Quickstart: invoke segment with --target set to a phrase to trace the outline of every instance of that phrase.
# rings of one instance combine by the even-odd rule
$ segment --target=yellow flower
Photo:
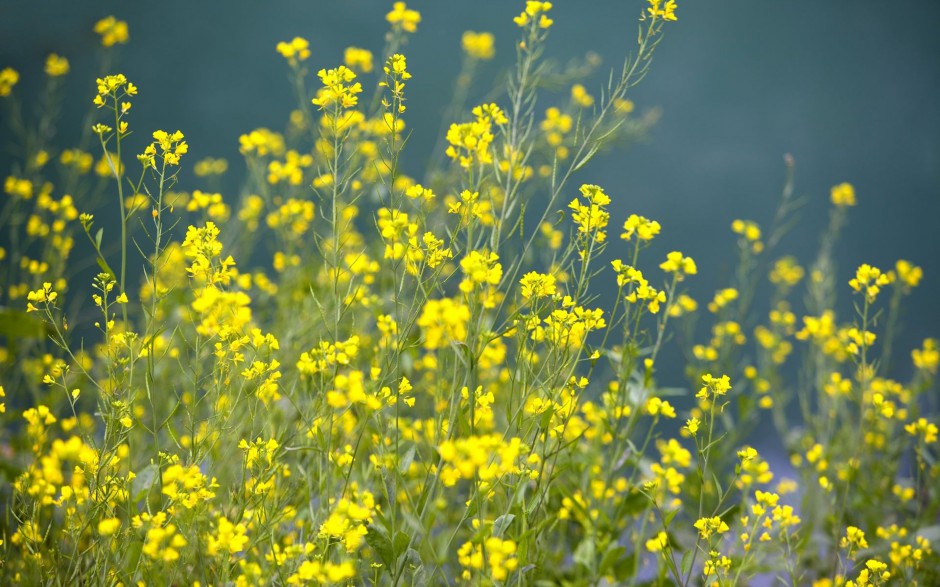
[[[101,42],[104,47],[109,47],[116,44],[123,44],[127,43],[129,36],[127,22],[118,20],[113,16],[107,16],[96,23],[93,31],[101,36]]]
[[[739,293],[737,289],[733,288],[726,288],[716,292],[712,302],[708,304],[709,311],[713,313],[717,313],[739,297]]]
[[[699,530],[699,533],[702,539],[708,540],[712,535],[716,533],[720,534],[729,531],[729,526],[719,517],[715,516],[710,518],[700,518],[694,523],[694,527]]]
[[[481,544],[475,544],[471,542],[464,543],[458,550],[458,561],[465,570],[462,575],[464,579],[469,580],[472,576],[472,570],[485,571],[485,575],[496,581],[503,581],[507,579],[508,575],[518,567],[518,560],[516,556],[517,545],[514,541],[501,539],[496,537],[489,537]]]
[[[32,291],[27,294],[27,299],[29,303],[27,305],[27,312],[32,312],[38,309],[33,303],[53,305],[58,296],[58,293],[52,290],[52,282],[44,282],[42,288]]]
[[[574,84],[571,89],[571,101],[577,106],[581,108],[588,108],[594,105],[594,99],[581,84]]]
[[[234,554],[242,551],[249,540],[246,534],[246,527],[244,523],[234,524],[225,517],[220,517],[217,523],[216,532],[207,535],[207,551],[210,556],[216,556],[220,554]]]
[[[116,518],[105,518],[100,521],[97,527],[98,533],[102,536],[111,536],[121,527],[122,523],[120,519]]]
[[[524,11],[512,20],[520,27],[525,27],[532,23],[538,27],[543,29],[547,29],[553,24],[553,20],[547,16],[547,12],[552,9],[552,3],[547,1],[528,0]]]
[[[579,236],[586,238],[592,238],[600,244],[606,240],[606,229],[609,219],[609,214],[605,208],[611,201],[610,197],[597,185],[585,184],[580,187],[581,194],[588,202],[587,206],[576,198],[572,200],[568,207],[573,211],[572,219],[577,227]]]
[[[877,560],[878,559],[868,559],[865,564],[870,571],[874,573],[880,573],[884,572],[887,568],[887,564]],[[883,576],[883,580],[888,578]]]
[[[467,324],[470,319],[470,311],[468,306],[451,298],[430,299],[426,302],[416,323],[421,329],[424,341],[423,345],[425,349],[432,350],[446,348],[455,342],[465,342]]]
[[[742,464],[747,463],[759,457],[758,452],[753,447],[747,446],[737,452],[737,456],[741,459]]]
[[[67,59],[56,54],[57,53],[52,53],[47,58],[45,66],[45,73],[51,77],[57,77],[65,75],[70,71],[69,63]]]
[[[937,441],[938,435],[938,427],[924,418],[919,418],[916,422],[912,422],[906,425],[905,426],[905,431],[910,435],[915,437],[922,436],[925,443],[929,444]]]
[[[210,479],[201,473],[197,465],[183,466],[175,462],[162,472],[162,493],[173,501],[187,509],[192,509],[201,503],[213,499],[216,495],[214,491],[218,486],[215,477]]]
[[[166,165],[171,166],[178,166],[182,155],[188,153],[188,146],[187,142],[183,140],[184,136],[182,132],[178,130],[171,134],[161,130],[153,132],[152,136],[154,140],[152,144],[153,149],[149,152],[144,151],[146,156],[150,152],[151,162],[153,157],[156,153],[156,147],[160,147],[160,154]]]
[[[521,294],[524,299],[528,299],[546,297],[552,296],[556,294],[556,280],[554,276],[535,272],[529,272],[520,280]]]
[[[388,59],[384,68],[385,75],[391,75],[400,79],[401,80],[407,80],[411,78],[411,74],[406,71],[407,67],[406,57],[401,54],[394,54]],[[404,87],[404,84],[399,83],[398,88],[394,90],[396,93],[400,93],[400,89]]]
[[[308,59],[311,53],[309,49],[309,42],[305,39],[301,37],[295,37],[289,42],[279,42],[276,47],[277,52],[281,54],[287,60],[290,65],[295,66],[300,62]]]
[[[460,124],[454,123],[449,127],[446,136],[449,145],[446,150],[447,156],[459,162],[460,166],[465,169],[471,168],[474,163],[486,164],[492,162],[492,155],[490,147],[495,137],[493,133],[493,125],[501,126],[507,124],[508,119],[502,109],[492,103],[475,107],[471,112],[475,117],[474,121]]]
[[[757,223],[749,220],[736,219],[732,223],[732,231],[742,236],[744,241],[750,243],[751,251],[756,254],[763,250],[763,243],[760,242],[761,234],[761,229]]]
[[[502,265],[498,262],[499,257],[495,252],[479,251],[470,251],[461,261],[460,265],[465,277],[459,288],[465,293],[472,293],[477,286],[498,285],[502,275]]]
[[[218,158],[206,157],[196,162],[194,169],[195,175],[199,177],[206,177],[216,175],[223,175],[228,169],[228,161],[222,158]]]
[[[680,252],[674,251],[667,254],[667,260],[660,264],[661,269],[668,273],[675,273],[676,277],[679,281],[683,280],[685,276],[697,274],[697,268],[694,260],[690,257],[685,256]]]
[[[697,398],[702,399],[716,398],[725,395],[731,388],[730,379],[726,374],[718,378],[714,377],[710,374],[705,374],[702,376],[703,386],[696,395]]]
[[[914,349],[911,354],[914,365],[918,368],[929,372],[933,374],[936,374],[940,365],[940,346],[936,339],[929,338],[924,340],[923,344],[921,349]]]
[[[771,282],[777,285],[782,285],[788,288],[795,286],[801,281],[805,273],[804,269],[799,265],[794,257],[790,256],[785,256],[776,261],[769,277]]]
[[[624,299],[628,302],[634,304],[641,300],[647,302],[649,311],[654,314],[658,313],[661,304],[666,302],[665,292],[658,290],[651,286],[640,271],[631,266],[625,264],[619,260],[614,260],[611,265],[617,273],[617,281],[618,287],[630,286]]]
[[[168,563],[176,562],[180,557],[180,550],[188,544],[186,540],[178,531],[176,525],[168,522],[167,514],[162,511],[152,516],[146,512],[133,519],[133,525],[138,528],[148,525],[145,537],[144,544],[141,551],[151,559]]]
[[[668,536],[665,531],[660,531],[655,537],[650,539],[645,542],[645,547],[648,552],[655,553],[664,550],[669,543]]]
[[[321,525],[317,534],[321,537],[331,537],[339,539],[348,553],[352,553],[364,543],[368,525],[372,522],[375,509],[374,495],[367,491],[353,491],[351,497],[343,497],[337,501],[330,499],[332,510],[328,518]]]
[[[657,221],[648,219],[642,216],[631,214],[625,222],[623,227],[625,231],[621,234],[621,238],[626,241],[630,241],[635,236],[640,240],[647,241],[651,240],[660,233],[661,227]]]
[[[345,584],[356,576],[356,568],[353,562],[349,560],[338,563],[328,562],[321,562],[317,560],[306,560],[301,563],[296,572],[287,578],[287,583],[293,585],[308,585],[313,584],[320,585]]]
[[[463,33],[461,41],[463,51],[469,56],[475,59],[484,60],[489,60],[493,58],[495,54],[495,38],[491,33],[482,32],[467,31]]]
[[[730,568],[732,560],[728,557],[720,554],[716,551],[710,551],[710,556],[709,560],[706,560],[703,570],[703,575],[707,577],[721,573],[726,573]]]
[[[873,303],[880,291],[880,287],[886,285],[890,282],[889,276],[883,273],[876,267],[871,266],[867,264],[862,264],[857,270],[856,277],[849,281],[849,285],[857,292],[864,292],[867,303]]]
[[[109,97],[113,99],[115,103],[119,100],[123,98],[136,95],[138,91],[136,86],[132,83],[122,74],[115,74],[96,79],[97,89],[97,94],[93,100],[93,102],[99,109],[105,105],[105,98]],[[126,108],[122,106],[124,111],[129,108],[129,104]]]
[[[435,198],[434,192],[429,188],[424,187],[420,184],[415,184],[405,189],[405,195],[410,198],[415,200],[420,199],[424,200],[425,202],[429,202]]]
[[[343,108],[353,108],[358,102],[357,94],[362,93],[362,88],[359,82],[349,85],[356,77],[355,72],[341,64],[338,68],[328,70],[322,69],[317,73],[323,85],[318,94],[311,102],[318,106],[322,109],[337,102]]]
[[[421,22],[421,16],[419,12],[415,10],[407,9],[406,2],[395,2],[392,9],[386,16],[386,20],[393,26],[393,30],[399,29],[409,33],[414,33],[417,29],[417,24]]]
[[[676,412],[674,408],[668,401],[656,397],[652,397],[647,400],[645,407],[648,414],[654,416],[661,415],[667,418],[676,418]]]
[[[283,136],[266,128],[258,128],[247,134],[244,134],[239,137],[240,153],[244,155],[255,154],[259,156],[265,156],[271,154],[278,156],[284,152],[285,148],[285,141]]]
[[[841,183],[831,188],[831,200],[832,204],[838,207],[848,207],[856,205],[856,199],[854,187],[848,183]]]
[[[356,47],[347,47],[344,52],[344,63],[348,68],[366,73],[372,72],[373,68],[373,54],[368,50]]]
[[[676,298],[675,302],[669,305],[669,317],[680,317],[696,311],[698,307],[697,301],[685,294],[681,294]]]
[[[848,526],[846,530],[846,535],[841,539],[840,546],[843,548],[847,548],[851,551],[855,549],[867,549],[869,546],[864,531],[854,526]]]
[[[19,75],[17,71],[8,67],[0,71],[0,97],[9,96],[12,91],[12,88],[19,82]]]
[[[887,273],[889,280],[893,283],[899,283],[904,291],[908,291],[913,288],[918,286],[923,276],[922,268],[914,265],[910,262],[904,259],[896,261],[895,269]]]
[[[676,21],[677,19],[674,13],[677,6],[675,0],[666,0],[665,4],[663,4],[662,0],[648,0],[650,5],[647,10],[650,16],[654,18],[654,19],[660,17],[664,20],[669,21]]]

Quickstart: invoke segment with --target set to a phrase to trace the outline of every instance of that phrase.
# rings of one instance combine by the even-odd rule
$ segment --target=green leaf
[[[430,585],[431,576],[428,570],[422,565],[415,569],[413,574],[413,578],[412,585],[415,587],[425,587]]]
[[[712,472],[713,481],[716,487],[716,490],[720,500],[724,498],[723,488],[722,487],[719,479],[716,473]]]
[[[419,518],[410,512],[406,511],[401,512],[402,517],[406,524],[411,530],[413,536],[419,537],[424,534],[424,527]]]
[[[668,528],[672,521],[678,513],[680,509],[676,509],[666,513],[663,518],[664,527]]]
[[[99,256],[96,258],[96,262],[103,272],[108,274],[112,279],[116,280],[116,276],[115,272],[114,272],[103,258]]]
[[[598,570],[598,575],[606,575],[626,553],[626,547],[615,544],[611,544],[608,548],[601,560]]]
[[[546,431],[549,427],[551,422],[554,415],[554,408],[550,407],[544,411],[541,417],[540,422],[540,427]]]
[[[396,558],[408,549],[410,542],[410,537],[403,531],[400,530],[395,533],[393,543],[394,552],[396,556]]]
[[[403,475],[407,473],[409,469],[414,460],[416,453],[416,447],[412,445],[401,459],[399,463],[399,470]]]
[[[397,557],[393,556],[393,547],[387,531],[379,525],[374,524],[370,524],[365,539],[367,543],[376,553],[387,569],[391,568]]]
[[[95,241],[96,247],[99,251],[100,249],[103,236],[103,227],[98,229],[95,236]]]
[[[20,467],[5,459],[0,459],[0,472],[11,482],[21,475],[23,471]]]
[[[591,149],[574,167],[572,171],[576,171],[578,170],[589,162],[597,152],[599,149],[599,145],[594,144]]]
[[[158,466],[153,463],[137,472],[136,476],[132,481],[131,494],[133,503],[136,503],[147,498],[157,480],[159,472]]]
[[[631,492],[623,501],[618,508],[618,514],[621,518],[623,517],[632,516],[647,509],[650,503],[649,498],[645,495],[638,492]]]
[[[581,565],[593,573],[595,568],[596,554],[596,548],[593,537],[585,537],[575,550],[573,554],[573,559],[576,563]]]
[[[682,575],[685,576],[689,575],[692,566],[694,550],[689,550],[684,553],[682,557],[680,567]]]
[[[423,566],[423,562],[418,552],[414,549],[408,548],[397,560],[396,566],[400,567],[404,564],[406,569],[407,568],[417,569]]]
[[[500,515],[494,522],[492,529],[492,536],[499,538],[501,538],[505,531],[515,518],[515,515],[511,514]]]
[[[47,327],[41,320],[23,310],[19,310],[10,308],[0,308],[0,335],[4,336],[10,339],[41,338],[45,336],[47,332]]]
[[[621,583],[625,582],[628,578],[633,577],[636,573],[636,558],[631,554],[620,558],[614,567],[614,575]]]

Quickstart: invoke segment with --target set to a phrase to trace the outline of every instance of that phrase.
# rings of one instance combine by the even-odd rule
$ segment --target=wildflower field
[[[0,141],[15,152],[0,201],[0,585],[722,585],[939,585],[940,481],[936,387],[940,350],[936,338],[901,349],[900,316],[906,298],[925,276],[913,261],[878,268],[859,258],[850,281],[837,279],[833,251],[858,199],[850,178],[832,177],[828,223],[814,258],[799,260],[785,251],[786,235],[799,217],[792,161],[776,211],[765,225],[728,214],[729,281],[709,298],[694,300],[687,288],[706,267],[669,245],[669,227],[638,213],[613,218],[609,206],[626,188],[590,183],[591,160],[646,136],[658,114],[635,107],[630,97],[683,17],[676,0],[646,0],[638,13],[631,52],[598,83],[587,81],[598,65],[592,58],[563,64],[545,57],[546,48],[564,40],[550,1],[507,2],[505,17],[516,25],[508,76],[479,104],[470,89],[494,84],[478,72],[496,53],[493,34],[467,30],[460,39],[463,55],[435,153],[418,178],[406,175],[411,120],[430,115],[412,109],[408,41],[421,30],[421,13],[398,1],[385,8],[386,34],[372,50],[350,46],[336,63],[323,59],[306,38],[286,39],[275,47],[297,101],[279,129],[245,129],[237,144],[245,164],[191,156],[186,128],[139,128],[135,103],[148,87],[118,55],[132,33],[118,16],[99,20],[100,75],[82,96],[63,96],[69,58],[54,53],[28,72],[0,65]],[[773,460],[751,446],[755,433],[776,437],[785,454]],[[84,120],[58,120],[64,98],[88,104]],[[55,128],[82,126],[79,144],[56,144]],[[42,79],[38,96],[22,94],[21,76]],[[244,168],[240,190],[220,189],[221,181]],[[686,381],[680,388],[659,383],[667,373]]]

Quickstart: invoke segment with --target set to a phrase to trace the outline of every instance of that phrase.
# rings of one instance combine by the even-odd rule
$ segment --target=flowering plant
[[[832,279],[832,250],[856,195],[849,183],[832,188],[830,225],[808,269],[777,249],[793,215],[791,172],[777,215],[766,232],[753,220],[733,219],[738,271],[701,310],[685,288],[703,268],[683,251],[649,259],[653,240],[668,240],[668,226],[637,214],[612,219],[610,205],[623,189],[571,182],[599,151],[643,135],[656,115],[637,115],[628,95],[650,66],[654,49],[682,12],[674,0],[649,0],[639,16],[637,46],[605,87],[591,93],[582,68],[560,69],[542,55],[555,27],[551,2],[527,1],[516,16],[515,60],[502,98],[482,104],[464,103],[478,64],[495,56],[494,36],[469,30],[460,38],[465,58],[440,150],[419,179],[404,174],[412,74],[404,47],[421,23],[421,14],[398,1],[386,15],[390,29],[379,58],[357,46],[311,75],[311,43],[299,37],[278,44],[299,96],[284,133],[258,127],[238,138],[248,174],[239,198],[211,189],[229,163],[212,157],[195,162],[193,183],[179,177],[191,154],[184,131],[130,132],[138,87],[123,74],[103,73],[88,104],[94,120],[82,144],[60,151],[37,129],[4,184],[0,350],[1,454],[0,574],[8,582],[37,584],[636,585],[745,585],[764,577],[795,585],[933,584],[940,576],[936,547],[940,494],[936,416],[923,400],[933,387],[940,355],[934,338],[910,352],[914,375],[901,382],[889,373],[900,305],[923,276],[919,267],[903,259],[887,272],[863,263],[847,285]],[[767,414],[791,460],[784,474],[748,444],[749,433]],[[126,23],[109,16],[94,26],[108,57],[130,38]],[[69,60],[53,53],[45,63],[47,104],[54,103]],[[689,341],[684,371],[659,356],[676,331]],[[0,100],[15,105],[18,71],[0,71]],[[839,320],[833,300],[841,291],[856,296],[856,314]],[[538,104],[548,76],[567,88],[547,109]],[[90,280],[73,271],[80,245],[98,269]],[[658,372],[684,372],[688,390],[663,388]],[[773,290],[768,309],[756,304],[756,290],[767,275]],[[802,285],[808,302],[799,318],[791,300]],[[617,292],[610,308],[598,302],[603,287]],[[710,333],[697,345],[696,318]]]

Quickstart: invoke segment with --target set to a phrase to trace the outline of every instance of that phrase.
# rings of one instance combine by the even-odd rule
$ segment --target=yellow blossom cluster
[[[369,491],[355,491],[351,498],[342,498],[331,504],[330,516],[320,525],[318,532],[320,536],[333,537],[340,541],[347,552],[352,553],[364,544],[368,524],[372,522],[375,511],[375,504],[374,497]]]
[[[277,43],[276,48],[277,52],[283,56],[292,66],[296,66],[300,62],[304,61],[310,57],[309,42],[305,39],[301,37],[295,37],[289,42],[284,41]]]
[[[516,556],[517,544],[511,540],[505,540],[495,537],[489,537],[481,544],[475,544],[471,542],[464,543],[458,551],[458,560],[461,566],[465,568],[461,577],[468,582],[473,578],[472,570],[483,572],[496,581],[505,581],[510,573],[518,567],[518,560]]]
[[[579,199],[575,198],[570,202],[568,207],[572,210],[572,219],[577,228],[578,236],[584,247],[592,246],[596,243],[603,243],[606,239],[606,228],[609,221],[609,214],[606,208],[611,202],[610,197],[597,185],[584,184],[580,188],[581,195],[587,200],[587,204],[582,203]]]
[[[461,38],[461,43],[463,51],[469,56],[475,59],[484,60],[489,60],[493,58],[495,54],[495,39],[492,33],[485,32],[465,31]]]
[[[677,20],[675,13],[677,6],[675,0],[652,0],[648,0],[650,5],[647,10],[650,16],[655,19],[660,18],[666,21],[673,21]]]
[[[532,25],[542,29],[546,29],[550,28],[554,21],[546,15],[551,10],[553,6],[551,2],[535,0],[527,0],[525,10],[512,20],[520,27],[526,27]]]
[[[395,28],[409,33],[413,33],[417,31],[417,26],[421,21],[421,16],[419,12],[408,8],[405,2],[398,1],[394,3],[393,8],[386,16],[386,20]]]
[[[94,32],[101,36],[101,42],[104,47],[110,47],[116,44],[127,44],[129,37],[129,31],[127,23],[112,16],[107,16],[97,22],[94,26]]]
[[[14,86],[19,82],[19,73],[15,70],[9,67],[0,70],[0,97],[5,97],[10,95]]]
[[[476,164],[487,164],[493,162],[493,156],[490,148],[494,138],[494,125],[498,127],[508,124],[508,119],[503,111],[495,104],[488,104],[475,107],[471,113],[476,117],[474,121],[459,124],[455,123],[450,126],[445,137],[449,145],[446,151],[447,156],[456,161],[465,169],[469,169]]]
[[[317,97],[312,100],[313,104],[323,109],[334,104],[344,109],[352,108],[358,104],[358,94],[362,92],[362,87],[360,82],[352,83],[357,77],[354,71],[341,64],[336,68],[327,70],[322,68],[317,74],[323,86],[319,91]]]

